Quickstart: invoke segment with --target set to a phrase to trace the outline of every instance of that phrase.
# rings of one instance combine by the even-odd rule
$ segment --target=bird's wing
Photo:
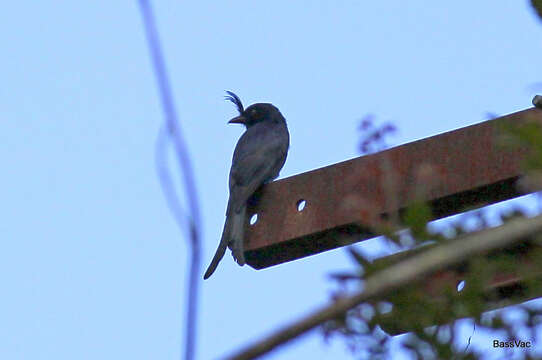
[[[284,164],[288,147],[288,138],[283,136],[279,133],[271,131],[258,139],[256,147],[252,142],[246,143],[245,147],[251,151],[246,151],[236,148],[233,164],[230,173],[230,198],[228,211],[238,211],[261,185],[265,182],[277,176],[280,169]],[[237,147],[241,147],[245,144],[240,141]]]
[[[275,173],[278,160],[274,153],[257,153],[245,157],[239,167],[232,169],[230,176],[230,200],[228,205],[228,211],[232,211],[239,212],[239,210],[259,187]]]

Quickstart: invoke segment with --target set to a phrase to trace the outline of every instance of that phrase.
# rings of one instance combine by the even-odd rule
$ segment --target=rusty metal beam
[[[377,236],[369,230],[393,214],[399,212],[415,199],[429,202],[435,219],[522,195],[515,184],[522,175],[521,169],[522,151],[505,150],[497,144],[497,138],[502,124],[522,122],[534,118],[542,123],[542,110],[533,108],[403,145],[371,155],[363,156],[273,182],[263,187],[248,208],[248,217],[258,213],[258,221],[253,225],[247,224],[245,242],[247,264],[257,269],[263,268],[300,258]],[[297,204],[303,200],[307,203],[303,211],[298,211]]]

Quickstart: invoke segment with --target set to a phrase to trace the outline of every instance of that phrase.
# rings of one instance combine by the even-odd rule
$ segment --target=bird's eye
[[[258,112],[256,109],[252,109],[250,113],[252,117],[253,116],[256,116]]]

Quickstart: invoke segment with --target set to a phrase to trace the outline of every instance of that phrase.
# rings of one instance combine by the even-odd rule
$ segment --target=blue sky
[[[188,249],[163,200],[153,162],[155,137],[163,119],[136,1],[42,2],[19,1],[6,4],[0,14],[0,42],[3,46],[0,69],[4,86],[0,89],[0,160],[4,169],[0,182],[2,204],[0,230],[3,238],[0,256],[0,278],[4,288],[0,303],[0,357],[7,359],[178,359],[181,347]],[[243,128],[225,124],[236,113],[232,104],[223,101],[224,90],[234,90],[247,105],[254,102],[273,102],[288,120],[291,136],[290,152],[282,178],[357,156],[358,120],[371,112],[384,121],[393,121],[398,128],[397,145],[485,120],[487,112],[505,114],[529,107],[540,74],[542,25],[523,1],[430,2],[421,0],[376,2],[347,1],[201,2],[162,1],[153,3],[181,121],[193,161],[203,215],[204,265],[211,259],[223,226],[231,154]],[[326,302],[333,285],[326,277],[329,272],[351,267],[344,250],[340,249],[260,271],[236,266],[228,254],[213,277],[201,285],[198,359],[213,359],[230,352]],[[317,331],[267,357],[271,359],[351,359],[340,340],[327,346]]]

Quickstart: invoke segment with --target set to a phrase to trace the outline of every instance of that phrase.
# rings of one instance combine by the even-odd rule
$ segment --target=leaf
[[[542,20],[542,0],[531,0],[531,4],[533,8],[541,20]]]
[[[428,235],[426,227],[431,218],[431,211],[430,207],[426,204],[422,202],[417,202],[408,207],[405,214],[404,219],[405,224],[411,229],[412,235],[416,240],[423,240],[427,239]]]
[[[360,280],[361,276],[358,274],[349,273],[345,272],[339,272],[335,273],[332,273],[328,275],[331,279],[342,282],[344,281],[351,280]]]
[[[364,268],[365,268],[371,265],[371,262],[366,259],[362,254],[353,247],[349,247],[347,248],[348,252],[353,259]]]

